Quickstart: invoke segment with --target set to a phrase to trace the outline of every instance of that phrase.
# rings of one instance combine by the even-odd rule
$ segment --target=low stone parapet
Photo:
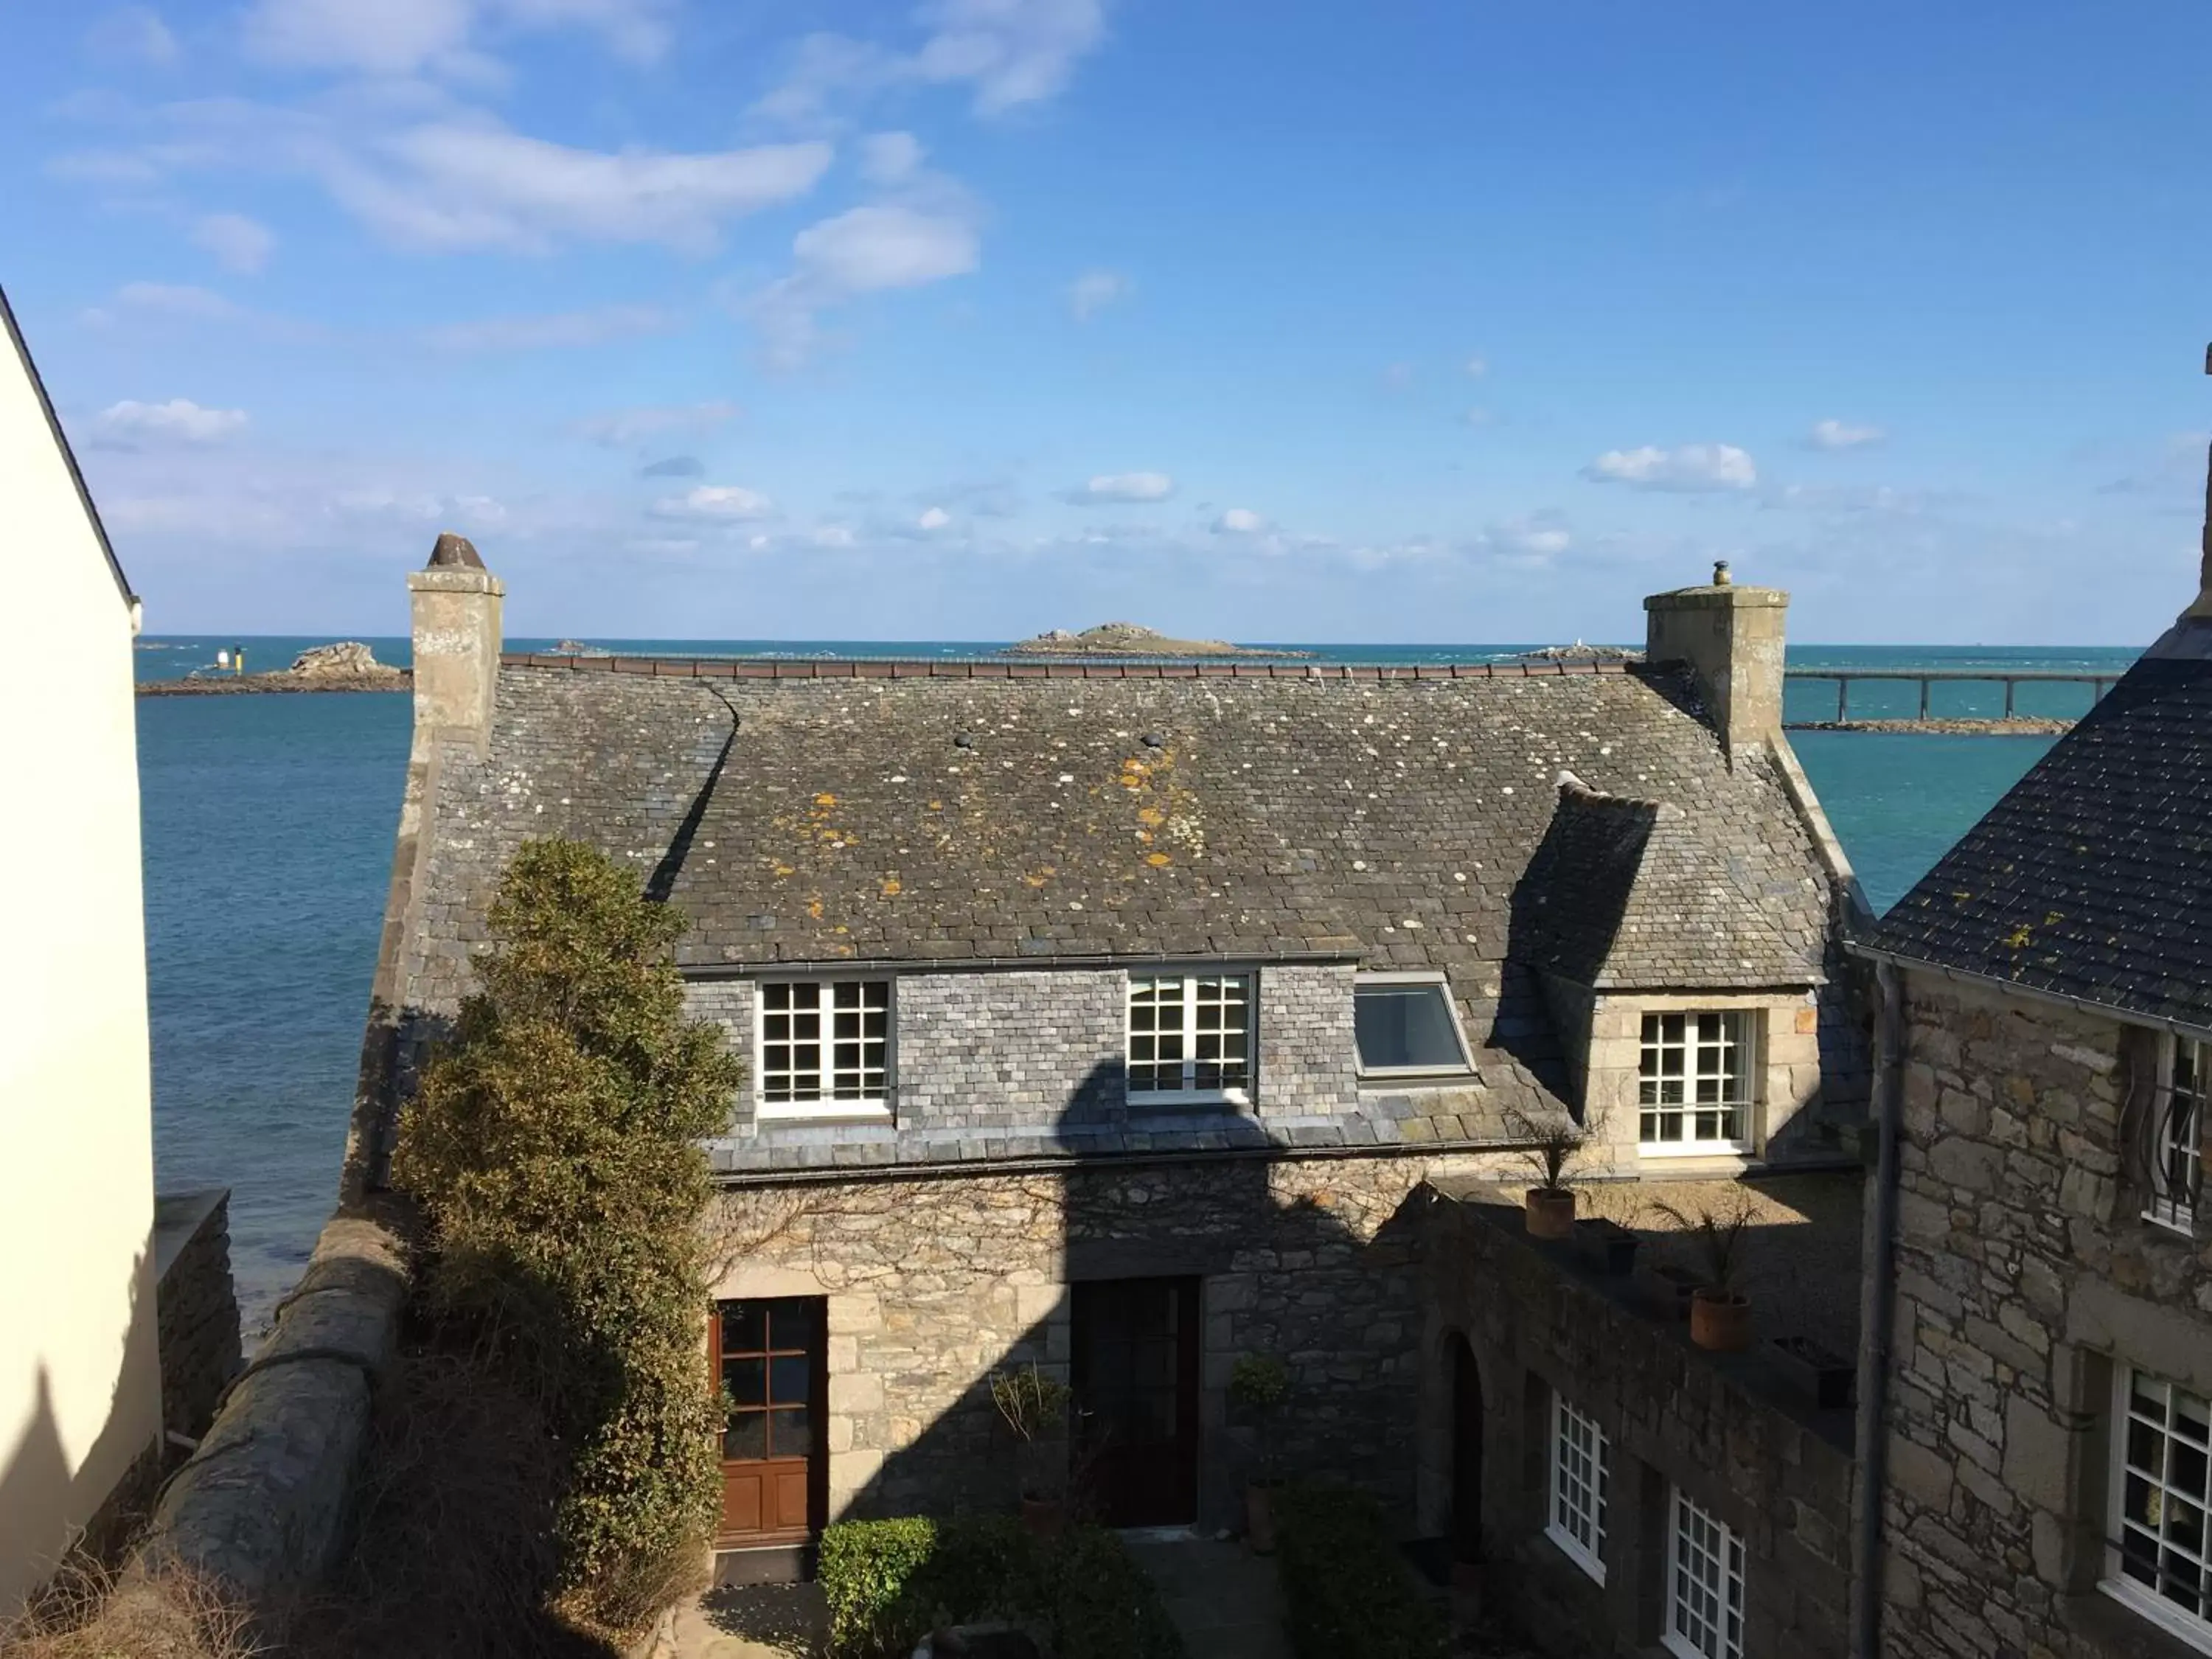
[[[158,1195],[155,1200],[154,1244],[163,1425],[170,1446],[196,1441],[207,1429],[227,1389],[242,1364],[240,1324],[229,1258],[228,1224],[228,1188]]]

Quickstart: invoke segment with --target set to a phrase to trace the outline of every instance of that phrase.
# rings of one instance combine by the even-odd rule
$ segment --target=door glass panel
[[[777,1355],[770,1360],[770,1397],[775,1404],[803,1404],[809,1401],[811,1365],[807,1355]]]
[[[733,1405],[742,1407],[765,1404],[763,1388],[765,1374],[764,1362],[757,1358],[725,1359],[722,1369],[724,1388]]]
[[[763,1459],[768,1454],[767,1413],[758,1411],[732,1412],[724,1432],[722,1455],[726,1460]]]
[[[801,1406],[795,1408],[778,1408],[769,1413],[773,1421],[771,1454],[777,1458],[810,1455],[813,1448],[809,1407]]]
[[[726,1353],[737,1353],[760,1350],[767,1345],[767,1305],[755,1301],[721,1304],[721,1347]]]
[[[771,1312],[770,1327],[775,1348],[781,1350],[800,1350],[811,1348],[816,1341],[819,1325],[820,1304],[811,1298],[788,1298],[769,1304]]]

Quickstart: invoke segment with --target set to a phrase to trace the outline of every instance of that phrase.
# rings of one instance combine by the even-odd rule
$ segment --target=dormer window
[[[1363,975],[1354,987],[1354,1031],[1360,1076],[1373,1079],[1462,1075],[1471,1070],[1466,1045],[1458,1027],[1447,984],[1437,975]]]
[[[757,988],[758,1097],[760,1115],[768,1117],[871,1115],[886,1111],[889,1101],[891,981],[886,977],[763,981]]]
[[[1639,1066],[1639,1148],[1642,1152],[1741,1152],[1749,1144],[1756,1046],[1753,1013],[1741,1010],[1646,1013],[1642,1017]]]
[[[1127,1091],[1132,1101],[1161,1103],[1248,1102],[1251,1082],[1253,976],[1249,974],[1132,975],[1129,980],[1127,1033]]]

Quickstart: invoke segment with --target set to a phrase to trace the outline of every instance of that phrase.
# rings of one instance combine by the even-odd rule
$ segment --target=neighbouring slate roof
[[[1711,836],[1673,802],[1605,794],[1569,774],[1559,780],[1553,818],[1516,894],[1516,935],[1527,941],[1521,954],[1532,965],[1600,990],[1661,989],[1691,986],[1754,988],[1811,983],[1818,974],[1794,915],[1803,872],[1793,848],[1768,841],[1748,845]]]
[[[2212,618],[2179,624],[2133,668],[1875,927],[1866,943],[1883,951],[2161,1020],[2212,1030]]]
[[[1698,867],[1743,872],[1726,912],[1746,929],[1686,962],[1675,941],[1654,934],[1623,943],[1608,965],[1647,984],[1741,985],[1747,959],[1785,985],[1815,982],[1829,919],[1829,888],[1810,838],[1763,753],[1729,765],[1674,682],[1618,672],[1468,679],[1108,678],[654,679],[616,672],[514,665],[501,671],[489,760],[451,745],[443,752],[418,936],[400,985],[411,1005],[436,1012],[458,1002],[497,873],[526,837],[575,836],[617,853],[694,919],[678,957],[692,970],[785,963],[1061,961],[1149,957],[1354,959],[1376,968],[1444,969],[1468,1029],[1542,1062],[1541,1004],[1504,962],[1525,960],[1513,896],[1554,817],[1558,772],[1680,809],[1680,836],[1711,853]]]

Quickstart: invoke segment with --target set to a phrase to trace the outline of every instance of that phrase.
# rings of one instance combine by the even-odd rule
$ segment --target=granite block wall
[[[193,1441],[200,1438],[214,1419],[216,1404],[242,1364],[240,1320],[229,1262],[227,1189],[157,1196],[155,1206],[155,1255],[157,1320],[164,1431]]]
[[[820,1295],[828,1298],[830,1481],[833,1518],[1012,1505],[1012,1457],[988,1397],[993,1370],[1033,1361],[1065,1379],[1071,1356],[1072,1285],[1086,1279],[1193,1276],[1201,1281],[1201,1516],[1212,1526],[1237,1523],[1249,1438],[1226,1418],[1224,1391],[1237,1357],[1262,1349],[1282,1356],[1293,1373],[1293,1395],[1279,1425],[1281,1449],[1302,1471],[1374,1487],[1409,1528],[1413,1520],[1420,1304],[1415,1191],[1431,1170],[1474,1169],[1474,1160],[1378,1157],[1298,1162],[1248,1158],[1055,1172],[747,1187],[724,1194],[713,1223],[723,1264],[718,1297]]]
[[[1848,1412],[1814,1412],[1780,1400],[1747,1359],[1722,1358],[1689,1347],[1678,1325],[1650,1318],[1522,1236],[1516,1211],[1497,1193],[1478,1204],[1444,1197],[1430,1208],[1425,1255],[1432,1286],[1425,1443],[1432,1462],[1425,1492],[1424,1532],[1454,1530],[1449,1508],[1453,1343],[1468,1342],[1480,1376],[1484,1432],[1480,1528],[1492,1586],[1534,1641],[1559,1659],[1640,1656],[1657,1650],[1662,1628],[1671,1488],[1678,1486],[1744,1540],[1745,1653],[1764,1659],[1841,1659],[1845,1652],[1854,1479]],[[1551,1397],[1555,1391],[1595,1419],[1610,1443],[1610,1479],[1602,1586],[1546,1538]]]
[[[2115,1371],[2136,1364],[2203,1395],[2212,1395],[2212,1242],[2144,1220],[2139,1149],[2161,1036],[2096,1016],[1907,975],[1896,1314],[1887,1416],[1889,1471],[1884,1502],[1883,1652],[1904,1656],[2025,1655],[2055,1659],[2183,1651],[2153,1620],[2103,1595]]]

